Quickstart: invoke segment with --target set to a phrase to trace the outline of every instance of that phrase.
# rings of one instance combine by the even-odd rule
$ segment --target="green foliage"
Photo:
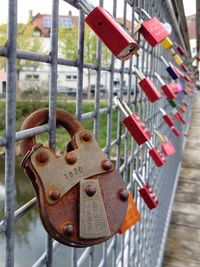
[[[43,41],[41,37],[37,35],[34,35],[34,30],[33,26],[29,23],[26,24],[20,23],[17,26],[18,35],[17,36],[17,49],[30,51],[33,52],[44,52],[44,46]],[[24,67],[29,67],[29,66],[37,68],[38,67],[40,63],[26,60],[17,59],[17,72],[19,73],[20,70]],[[3,46],[6,44],[7,40],[7,24],[1,24],[0,27],[0,45]],[[4,58],[0,58],[0,68],[4,68],[5,70],[6,64],[6,59]]]

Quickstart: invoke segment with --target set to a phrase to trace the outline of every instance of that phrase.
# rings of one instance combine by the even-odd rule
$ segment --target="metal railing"
[[[76,115],[79,120],[93,119],[93,131],[98,141],[100,116],[107,113],[107,122],[106,145],[103,150],[110,158],[113,148],[116,152],[116,166],[124,178],[133,195],[141,214],[142,220],[123,235],[118,235],[103,244],[83,249],[66,247],[67,260],[63,261],[63,266],[83,267],[88,266],[92,267],[97,266],[152,267],[161,266],[165,243],[172,205],[177,183],[184,138],[178,138],[174,136],[163,122],[159,111],[159,107],[165,107],[167,112],[171,109],[164,99],[154,104],[150,104],[138,87],[133,65],[151,78],[159,86],[154,76],[156,70],[167,82],[169,80],[159,56],[164,55],[166,60],[171,59],[165,50],[159,45],[153,49],[139,36],[140,45],[143,51],[140,57],[133,57],[129,62],[129,68],[124,68],[126,63],[122,62],[116,66],[116,59],[111,55],[109,66],[103,66],[101,54],[103,45],[99,39],[97,43],[96,64],[84,62],[84,11],[79,11],[79,32],[77,60],[71,60],[64,58],[58,58],[58,32],[59,0],[52,0],[51,52],[47,55],[26,51],[16,50],[17,22],[17,0],[9,0],[8,13],[8,37],[6,45],[0,48],[0,56],[7,58],[6,126],[6,134],[0,138],[0,146],[6,147],[5,164],[5,207],[4,218],[0,223],[0,233],[5,236],[5,266],[10,267],[14,266],[15,247],[14,232],[14,224],[24,216],[32,209],[36,202],[34,198],[18,209],[14,210],[15,172],[15,142],[44,132],[49,132],[49,145],[55,150],[56,138],[56,116],[55,118],[57,83],[57,65],[76,67],[78,76],[76,100]],[[20,132],[16,132],[16,58],[47,63],[50,67],[49,106],[49,124]],[[145,146],[138,147],[127,131],[122,126],[122,114],[118,110],[117,135],[116,139],[112,138],[113,122],[112,112],[117,108],[113,105],[113,81],[116,74],[120,76],[121,85],[123,85],[124,77],[128,77],[128,91],[125,97],[120,90],[120,97],[125,98],[133,111],[137,111],[151,130],[158,129],[164,133],[175,145],[177,152],[175,156],[167,159],[167,164],[162,168],[156,168],[148,156]],[[123,0],[123,23],[126,22],[128,9],[132,11],[132,21],[134,23],[135,6],[143,8],[151,15],[167,21],[172,25],[176,25],[175,15],[166,2],[157,0],[143,1],[131,1]],[[135,168],[142,168],[145,178],[152,183],[160,199],[160,203],[157,209],[149,211],[139,196],[131,175]],[[83,114],[83,69],[91,69],[96,71],[96,83],[97,89],[95,92],[94,111]],[[61,245],[47,235],[45,252],[41,252],[41,257],[35,259],[33,266],[54,266],[54,253]],[[109,74],[109,85],[107,107],[100,108],[100,90],[102,70]],[[185,46],[176,26],[174,34],[172,26],[172,39]],[[113,0],[113,16],[116,17],[119,1]],[[184,118],[189,121],[191,108],[188,108]],[[178,123],[183,136],[187,128]],[[186,88],[186,82],[182,79],[182,86]],[[104,1],[100,0],[99,4],[103,7]],[[131,90],[134,86],[134,95],[131,94]],[[133,35],[133,24],[132,22],[131,33]],[[189,105],[192,101],[189,97]]]

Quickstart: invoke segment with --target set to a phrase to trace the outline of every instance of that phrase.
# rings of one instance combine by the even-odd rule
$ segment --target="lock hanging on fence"
[[[167,62],[163,56],[160,57],[160,58],[165,65],[166,66],[166,70],[170,76],[173,80],[177,80],[179,77],[172,64],[170,63],[172,62],[167,63]]]
[[[61,110],[56,110],[56,124],[64,127],[71,137],[70,142],[65,150],[65,154],[59,157],[48,147],[36,144],[35,137],[25,139],[20,142],[20,148],[23,155],[25,155],[22,165],[33,186],[38,201],[41,220],[47,232],[56,240],[66,245],[78,247],[84,247],[98,244],[110,238],[118,232],[124,221],[128,205],[128,197],[129,195],[122,177],[116,170],[111,162],[99,147],[93,135],[88,131],[84,130],[80,122],[69,113]],[[41,109],[28,116],[22,125],[21,130],[25,130],[37,126],[48,123],[48,109]]]
[[[176,127],[175,129],[175,124],[173,120],[172,119],[169,114],[167,114],[163,108],[160,108],[159,110],[163,116],[162,117],[163,119],[166,123],[171,129],[173,134],[178,137],[181,135],[178,129]]]
[[[149,183],[146,183],[143,178],[138,172],[134,171],[133,171],[132,175],[133,179],[137,184],[139,188],[139,192],[141,197],[142,198],[149,209],[153,209],[157,207],[159,203],[159,200],[156,194],[153,190]]]
[[[176,49],[176,51],[180,54],[178,55],[184,56],[185,54],[185,52],[181,46],[176,43],[174,44]]]
[[[173,47],[173,43],[169,37],[165,38],[161,43],[161,44],[163,47],[163,48],[167,50]]]
[[[162,135],[159,131],[155,130],[153,132],[158,138],[161,144],[161,148],[162,152],[166,157],[176,154],[176,150],[172,142],[169,140],[168,139],[165,135]]]
[[[134,69],[135,73],[140,80],[139,83],[138,83],[141,88],[149,100],[150,102],[154,102],[160,99],[162,96],[158,90],[156,88],[149,78],[150,77],[145,77],[144,74],[135,67]]]
[[[125,126],[128,130],[138,145],[145,144],[146,144],[149,149],[149,154],[152,159],[157,167],[159,167],[163,166],[166,162],[164,158],[154,145],[152,143],[150,139],[151,139],[151,134],[143,122],[138,115],[133,113],[128,106],[124,101],[121,102],[117,96],[113,99],[113,100],[116,105],[125,116],[125,118],[123,122]]]
[[[136,8],[135,9],[138,14],[141,12],[141,13],[144,17],[148,19],[147,21],[143,21],[143,22],[137,19],[135,20],[139,23],[137,27],[136,25],[136,31],[140,30],[139,31],[146,41],[153,47],[154,47],[160,43],[170,34],[162,23],[155,17],[152,18],[144,9]]]
[[[155,75],[158,80],[161,84],[162,85],[161,88],[164,94],[166,95],[169,100],[175,99],[175,95],[169,85],[165,83],[165,82],[158,73],[155,72]]]
[[[99,7],[95,7],[87,0],[77,0],[77,4],[87,15],[85,21],[89,26],[97,35],[114,55],[118,58],[123,61],[130,59],[132,55],[137,53],[140,48],[136,41],[133,40],[133,39],[119,23],[115,19],[110,13],[103,8],[98,6]]]

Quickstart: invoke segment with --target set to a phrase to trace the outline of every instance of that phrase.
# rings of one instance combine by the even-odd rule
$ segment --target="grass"
[[[21,125],[27,116],[36,110],[41,108],[48,107],[48,101],[18,101],[16,104],[16,131],[20,130]],[[107,114],[100,114],[99,125],[99,135],[98,142],[100,147],[102,148],[106,146],[107,128]],[[56,146],[58,150],[62,152],[67,144],[70,140],[69,136],[63,128],[59,127],[56,132]],[[5,136],[5,102],[1,101],[0,104],[0,136]],[[58,102],[57,108],[67,111],[75,115],[76,104],[73,100],[69,102]],[[116,139],[117,119],[117,111],[113,111],[112,126],[112,139]],[[83,104],[83,113],[90,112],[94,110],[94,103],[91,101],[85,101]],[[88,119],[82,121],[83,126],[86,130],[93,131],[93,127],[94,119]],[[37,140],[38,143],[43,143],[44,145],[48,145],[48,133],[38,135]],[[102,108],[108,106],[105,100],[101,102],[100,107]]]

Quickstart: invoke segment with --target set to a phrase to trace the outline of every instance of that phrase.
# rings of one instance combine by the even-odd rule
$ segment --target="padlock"
[[[141,24],[139,31],[147,42],[153,47],[154,47],[160,43],[170,34],[162,23],[155,17],[152,18],[144,9],[136,8],[135,9],[137,13],[139,13],[141,12],[148,20],[141,23],[140,21],[139,21]]]
[[[167,63],[167,62],[162,55],[161,57],[160,57],[162,61],[165,65],[167,67],[166,70],[172,79],[175,80],[179,78],[179,77],[172,64],[170,63],[172,62]]]
[[[175,95],[169,85],[164,82],[164,81],[159,74],[155,72],[155,75],[158,80],[161,84],[162,85],[161,88],[163,92],[167,97],[170,101],[171,100],[175,98]]]
[[[168,50],[168,49],[173,47],[173,43],[170,39],[169,37],[165,38],[161,43],[161,44],[163,47],[163,48]]]
[[[180,131],[176,128],[174,127],[170,128],[172,129],[172,133],[177,137],[180,137],[181,135]]]
[[[184,78],[187,82],[192,82],[191,78],[187,75],[185,75]]]
[[[142,219],[141,218],[141,217],[133,198],[130,192],[129,193],[128,202],[128,206],[126,214],[125,219],[118,232],[120,234],[122,234],[133,226]]]
[[[174,94],[177,95],[179,92],[179,87],[178,83],[172,82],[173,83],[169,83],[168,85],[171,89]]]
[[[140,172],[133,171],[132,177],[133,175],[133,180],[136,181],[137,184],[139,188],[139,191],[140,195],[149,209],[153,209],[157,207],[159,203],[159,200],[156,194],[153,190],[149,183],[146,183],[143,178],[139,173]]]
[[[121,103],[121,102],[117,96],[116,95],[113,100],[116,105],[125,116],[125,118],[123,121],[124,124],[126,128],[127,128],[131,135],[135,140],[138,145],[144,144],[147,141],[151,138],[151,134],[147,128],[146,128],[144,123],[137,114],[132,113],[130,109],[129,109],[127,105],[123,105],[125,104],[125,102]]]
[[[173,57],[176,62],[179,66],[182,66],[184,63],[182,59],[181,59],[179,55],[175,54]]]
[[[186,55],[185,54],[185,52],[181,46],[176,43],[175,42],[175,46],[178,53],[182,56]]]
[[[182,122],[182,124],[186,124],[186,122],[180,113],[174,108],[172,112],[174,116],[174,118],[177,118],[175,119]]]
[[[80,0],[76,2],[84,11],[87,15],[85,21],[90,27],[104,43],[116,57],[123,61],[130,59],[132,55],[136,53],[139,49],[139,46],[125,30],[115,19],[108,11],[101,7],[95,7],[87,0]]]
[[[141,71],[140,71],[135,67],[134,69],[136,74],[140,80],[139,83],[138,83],[141,88],[149,100],[150,102],[154,102],[160,99],[162,96],[151,81],[149,77],[145,77]]]
[[[164,155],[168,157],[169,156],[174,155],[176,152],[176,150],[172,142],[169,140],[168,139],[165,135],[162,135],[159,131],[155,130],[152,132],[155,133],[155,134],[158,138],[161,144],[161,150]]]
[[[35,137],[28,138],[20,142],[20,148],[23,155],[25,155],[22,165],[33,186],[38,201],[41,220],[45,228],[50,235],[59,242],[66,245],[78,247],[84,247],[94,245],[106,241],[119,231],[125,217],[128,205],[128,192],[122,177],[116,170],[111,162],[99,147],[93,135],[88,131],[84,130],[80,122],[67,112],[60,110],[56,110],[56,124],[64,127],[71,136],[71,140],[66,149],[64,155],[58,156],[48,147],[36,144]],[[37,126],[48,123],[48,109],[41,109],[31,114],[23,123],[21,130],[25,130]]]
[[[173,100],[168,100],[168,103],[174,108],[177,106],[175,101]]]
[[[159,109],[163,116],[162,117],[163,119],[170,128],[174,126],[175,126],[174,122],[170,116],[170,115],[166,113],[164,109],[161,108]]]
[[[181,67],[183,70],[183,71],[187,72],[188,70],[185,64],[183,63],[181,66]]]
[[[121,102],[117,96],[113,99],[113,100],[116,105],[125,116],[126,117],[123,122],[126,127],[129,131],[132,136],[135,140],[138,145],[144,144],[144,143],[148,146],[149,150],[149,154],[150,156],[153,160],[157,167],[160,167],[165,164],[165,160],[157,149],[153,145],[150,140],[151,138],[151,134],[147,128],[145,126],[144,122],[142,122],[138,115],[133,113],[132,112],[128,106],[124,101]]]

